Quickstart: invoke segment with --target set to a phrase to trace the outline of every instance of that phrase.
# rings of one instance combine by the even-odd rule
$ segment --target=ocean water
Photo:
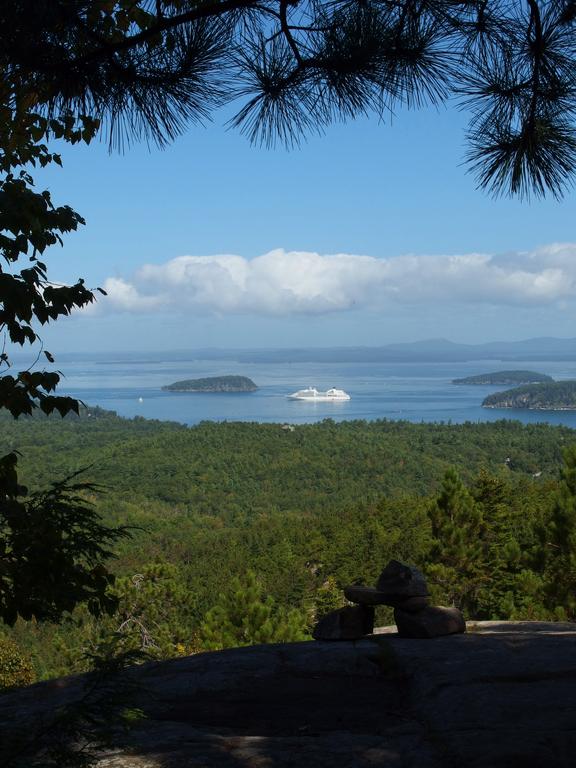
[[[78,398],[88,405],[115,411],[121,416],[175,421],[190,425],[204,420],[297,423],[314,422],[329,418],[339,421],[357,419],[395,419],[416,422],[439,422],[492,421],[505,418],[528,422],[545,422],[576,427],[576,411],[535,411],[481,408],[483,397],[503,387],[453,385],[452,379],[489,371],[516,369],[527,369],[546,373],[557,379],[576,378],[576,362],[511,362],[489,361],[461,363],[247,363],[228,361],[160,361],[143,358],[139,360],[120,361],[108,360],[67,362],[59,366],[65,377],[59,392]],[[161,386],[183,379],[234,374],[249,376],[260,387],[255,393],[174,393],[162,391]],[[287,394],[307,386],[325,389],[333,386],[346,390],[351,396],[351,401],[316,403],[287,400]]]

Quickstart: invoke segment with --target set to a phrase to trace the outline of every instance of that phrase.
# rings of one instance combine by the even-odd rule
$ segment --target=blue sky
[[[70,203],[88,222],[81,232],[68,236],[64,249],[53,249],[47,256],[52,278],[67,282],[83,276],[90,286],[106,286],[111,295],[93,310],[45,329],[44,340],[51,351],[178,349],[204,347],[372,345],[437,337],[471,342],[545,335],[576,336],[576,193],[570,192],[562,202],[495,200],[475,188],[474,178],[463,168],[465,116],[454,109],[399,112],[390,125],[372,117],[331,127],[324,136],[313,136],[297,150],[253,148],[242,135],[223,126],[227,114],[221,113],[206,127],[193,127],[165,151],[136,144],[124,154],[109,154],[105,144],[62,148],[64,166],[37,174],[37,183],[50,189],[57,204]]]

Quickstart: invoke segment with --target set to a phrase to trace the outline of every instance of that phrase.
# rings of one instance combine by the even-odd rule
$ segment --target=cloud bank
[[[192,314],[250,314],[284,316],[298,314],[316,315],[359,309],[384,309],[396,305],[432,304],[439,302],[527,306],[565,305],[576,298],[576,244],[554,244],[531,251],[495,255],[476,253],[457,255],[407,255],[385,258],[347,254],[322,255],[314,252],[276,250],[248,259],[235,255],[181,256],[159,265],[146,264],[129,279],[111,276],[103,284],[108,296],[98,302],[97,312],[153,313],[170,311]]]

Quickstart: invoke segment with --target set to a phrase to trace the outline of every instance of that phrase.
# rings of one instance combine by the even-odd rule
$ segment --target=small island
[[[488,408],[506,408],[544,410],[576,410],[576,380],[557,381],[557,382],[528,385],[492,394],[484,399],[482,406]]]
[[[163,391],[180,392],[211,393],[228,393],[253,392],[258,389],[257,385],[248,377],[232,375],[227,375],[179,381],[162,387]]]
[[[451,383],[462,385],[488,385],[511,386],[516,386],[548,382],[554,382],[553,378],[545,374],[524,370],[507,370],[475,375],[463,378],[454,379]]]

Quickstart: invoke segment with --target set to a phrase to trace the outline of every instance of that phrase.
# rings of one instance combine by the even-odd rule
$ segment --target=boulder
[[[358,604],[370,606],[387,604],[388,597],[385,593],[380,591],[373,587],[357,585],[353,585],[344,587],[344,596],[351,602]]]
[[[418,611],[429,605],[429,598],[426,596],[417,596],[407,597],[400,595],[391,595],[372,587],[357,585],[351,585],[344,588],[344,595],[349,601],[357,604],[370,606],[383,605],[400,608],[409,612],[413,612]]]
[[[344,588],[344,594],[349,601],[362,605],[372,606],[377,605],[386,605],[399,608],[411,612],[420,610],[429,605],[427,583],[421,571],[412,566],[405,565],[393,559],[381,573],[375,588],[361,585],[351,585]]]
[[[429,606],[430,602],[429,597],[423,596],[404,597],[395,598],[392,606],[406,612],[413,613],[418,612]]]
[[[420,570],[412,566],[405,565],[396,560],[391,560],[381,574],[376,584],[376,589],[380,592],[394,599],[401,597],[425,597],[429,594],[425,578]]]
[[[374,624],[374,609],[364,605],[348,606],[328,613],[319,620],[313,632],[314,640],[357,640],[373,632]]]
[[[461,610],[453,607],[428,606],[417,612],[409,612],[395,607],[394,614],[399,636],[407,638],[431,638],[466,632],[466,626]]]

